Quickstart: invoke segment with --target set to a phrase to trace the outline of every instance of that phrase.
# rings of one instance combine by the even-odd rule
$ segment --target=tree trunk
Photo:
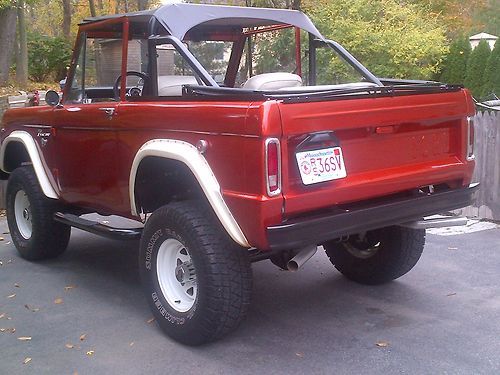
[[[26,29],[25,8],[25,4],[24,0],[17,0],[17,11],[19,50],[18,58],[16,62],[16,80],[19,85],[23,87],[27,86],[28,76],[28,64],[27,41]]]
[[[98,0],[98,8],[101,15],[103,11],[104,10],[103,6],[103,2],[102,0]]]
[[[92,17],[96,17],[96,9],[94,0],[89,0],[89,3],[90,13]]]
[[[149,1],[147,0],[138,0],[137,2],[138,6],[138,10],[144,10],[148,9]]]
[[[9,8],[0,9],[0,51],[2,51],[0,54],[0,86],[4,86],[7,82],[9,77],[9,71],[12,60],[12,55],[16,29],[16,9],[11,7]]]
[[[70,0],[62,0],[63,8],[63,21],[62,25],[63,31],[63,35],[69,42],[71,39],[71,19],[72,15],[71,10],[71,4]]]

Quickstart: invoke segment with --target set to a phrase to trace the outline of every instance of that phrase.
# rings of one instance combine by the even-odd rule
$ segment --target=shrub
[[[480,100],[482,95],[483,87],[483,82],[486,64],[491,52],[489,46],[487,42],[483,40],[479,44],[471,53],[467,65],[466,78],[465,82],[465,86],[469,89],[476,100]]]
[[[470,41],[466,38],[462,37],[451,43],[449,53],[443,62],[443,66],[440,78],[442,82],[453,84],[465,84],[467,61],[471,52]]]
[[[66,40],[56,37],[45,36],[37,33],[28,33],[28,52],[29,74],[31,79],[38,82],[43,82],[50,79],[57,80],[64,78],[66,72],[66,68],[69,64],[71,59],[71,47]]]
[[[483,79],[483,97],[486,98],[494,94],[500,97],[500,42],[497,42],[487,62]]]

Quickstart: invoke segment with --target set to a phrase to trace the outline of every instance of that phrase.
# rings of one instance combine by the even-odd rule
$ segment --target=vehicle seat
[[[158,96],[182,96],[182,89],[183,85],[198,85],[197,79],[193,76],[167,75],[163,76],[158,76]]]
[[[286,88],[294,87],[298,87],[302,85],[302,78],[295,74],[283,72],[279,72],[277,73],[268,73],[256,75],[250,78],[243,84],[242,88],[250,90],[262,90],[267,91],[278,90]]]

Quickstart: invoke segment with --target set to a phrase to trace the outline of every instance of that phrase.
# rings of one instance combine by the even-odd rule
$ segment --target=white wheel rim
[[[195,302],[197,295],[197,289],[196,276],[191,257],[187,249],[182,243],[175,239],[169,238],[160,245],[158,252],[156,265],[157,277],[163,295],[171,307],[179,312],[186,312],[192,308]]]
[[[32,215],[31,210],[30,203],[26,194],[23,190],[19,190],[16,194],[15,198],[14,207],[15,217],[17,226],[20,233],[23,238],[27,240],[31,238],[32,234]]]

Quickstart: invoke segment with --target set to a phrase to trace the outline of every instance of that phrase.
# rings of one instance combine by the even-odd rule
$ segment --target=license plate
[[[298,164],[301,177],[303,184],[308,185],[343,178],[347,176],[341,148],[339,147],[335,147],[329,148],[300,152],[296,153],[296,159]]]

